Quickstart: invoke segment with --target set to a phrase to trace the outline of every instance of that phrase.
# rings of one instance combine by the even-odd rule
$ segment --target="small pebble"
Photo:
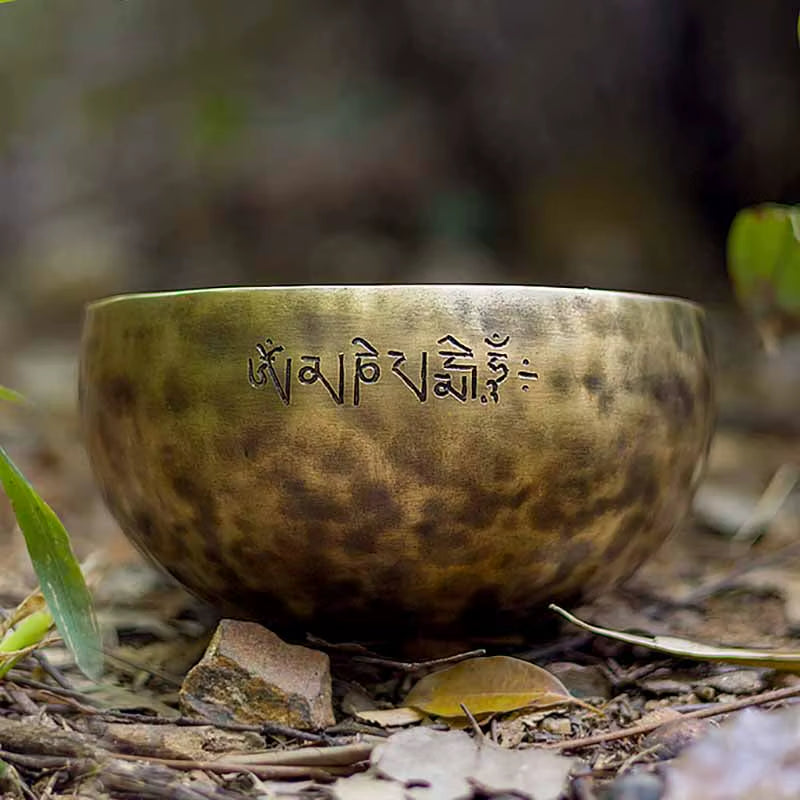
[[[695,694],[701,702],[712,702],[716,696],[716,690],[712,686],[706,685],[702,685],[695,688]]]
[[[343,712],[348,715],[356,715],[360,712],[373,710],[377,708],[376,704],[372,698],[361,687],[348,685],[341,700],[341,707]]]
[[[642,690],[648,693],[659,697],[666,696],[682,695],[692,692],[692,686],[690,683],[669,678],[652,678],[654,679],[644,680],[639,683]]]
[[[560,680],[567,688],[573,696],[583,699],[590,698],[598,698],[607,699],[611,697],[612,690],[611,683],[608,678],[597,665],[583,665],[570,662],[554,662],[547,665],[548,671]]]
[[[670,706],[671,701],[668,699],[652,699],[646,701],[643,706],[643,712],[649,713]]]
[[[541,728],[545,731],[552,734],[564,736],[570,735],[572,731],[572,728],[570,720],[564,717],[548,717],[542,721]]]
[[[648,748],[657,747],[657,756],[662,759],[673,758],[679,754],[684,748],[708,732],[712,725],[709,721],[701,719],[677,719],[660,726],[645,737],[643,743]]]
[[[765,690],[768,684],[763,671],[756,670],[740,669],[714,675],[704,680],[704,684],[721,693],[726,693],[736,695],[743,695],[756,694]]]

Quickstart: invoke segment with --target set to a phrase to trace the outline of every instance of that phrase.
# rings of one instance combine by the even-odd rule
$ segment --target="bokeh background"
[[[710,311],[720,369],[720,423],[775,435],[800,434],[800,346],[786,346],[778,357],[765,357],[752,324],[735,306],[724,263],[727,228],[738,208],[763,201],[800,202],[800,61],[795,0],[304,0],[18,0],[0,4],[0,382],[31,396],[42,413],[38,428],[0,420],[2,440],[66,519],[92,530],[82,513],[97,502],[80,450],[75,410],[78,345],[85,301],[124,291],[239,284],[447,281],[574,285],[676,294],[701,301]],[[12,531],[10,510],[1,508],[0,529]]]
[[[485,281],[580,285],[674,293],[714,304],[729,301],[723,242],[732,216],[743,204],[800,199],[800,64],[794,0],[572,0],[395,0],[385,3],[362,0],[16,0],[0,7],[0,340],[4,353],[27,344],[32,333],[66,341],[77,335],[84,300],[117,291],[247,283]],[[18,319],[36,320],[33,332]]]

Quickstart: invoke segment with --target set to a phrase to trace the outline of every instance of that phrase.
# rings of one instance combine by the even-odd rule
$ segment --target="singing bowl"
[[[428,285],[234,288],[116,296],[87,308],[80,366],[80,400],[86,444],[96,478],[108,506],[131,541],[181,583],[228,614],[257,619],[274,627],[350,637],[464,633],[479,636],[526,625],[544,603],[597,595],[628,577],[666,538],[684,514],[703,469],[712,429],[713,384],[703,310],[684,300],[613,292],[535,287]]]

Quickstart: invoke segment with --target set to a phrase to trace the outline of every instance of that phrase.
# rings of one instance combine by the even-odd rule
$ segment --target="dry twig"
[[[360,655],[354,655],[352,659],[360,663],[375,665],[410,673],[451,665],[469,659],[486,655],[486,649],[477,649],[446,657],[420,662],[411,662],[397,661],[376,656]]]
[[[222,758],[211,761],[204,761],[184,759],[164,759],[155,757],[129,754],[113,754],[112,759],[133,762],[144,762],[183,771],[199,770],[219,774],[227,774],[243,772],[252,773],[261,779],[270,780],[294,780],[311,779],[321,782],[332,782],[336,777],[349,775],[358,770],[356,764],[351,767],[332,766],[324,768],[311,766],[302,766],[275,764],[256,764],[242,761],[239,756]]]
[[[746,708],[778,702],[800,695],[800,686],[793,686],[762,693],[738,700],[710,705],[709,707],[679,715],[681,719],[699,719],[712,717],[733,712]],[[652,722],[633,726],[620,730],[607,732],[583,738],[568,740],[542,745],[546,749],[561,751],[571,751],[585,748],[621,739],[644,735],[654,730],[664,724],[663,720],[656,720]]]

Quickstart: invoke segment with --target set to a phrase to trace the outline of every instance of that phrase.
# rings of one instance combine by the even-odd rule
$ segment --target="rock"
[[[354,716],[364,711],[370,711],[374,710],[378,707],[370,695],[360,687],[356,686],[348,686],[341,699],[341,710],[348,715]]]
[[[639,682],[639,686],[643,691],[658,697],[682,695],[688,694],[692,692],[692,683],[689,681],[684,681],[671,678],[654,678],[643,680]]]
[[[676,757],[685,747],[701,737],[711,729],[712,725],[707,719],[676,719],[666,723],[650,733],[644,738],[643,743],[647,748],[657,748],[657,756],[663,759]]]
[[[542,721],[541,726],[542,730],[555,735],[568,736],[572,733],[572,726],[570,720],[564,717],[548,717]]]
[[[547,665],[547,670],[561,681],[573,696],[581,699],[592,698],[610,699],[612,690],[611,682],[598,666],[592,665],[582,665],[570,662],[556,662]]]
[[[719,692],[737,695],[745,695],[756,694],[767,689],[768,682],[763,671],[749,669],[741,669],[722,673],[704,679],[703,683]]]
[[[304,730],[320,730],[335,724],[331,699],[332,692],[329,660],[326,654],[304,647],[287,644],[270,631],[255,623],[222,619],[202,659],[187,675],[181,688],[181,705],[186,713],[204,717],[216,722],[235,721],[248,724],[273,723]]]

